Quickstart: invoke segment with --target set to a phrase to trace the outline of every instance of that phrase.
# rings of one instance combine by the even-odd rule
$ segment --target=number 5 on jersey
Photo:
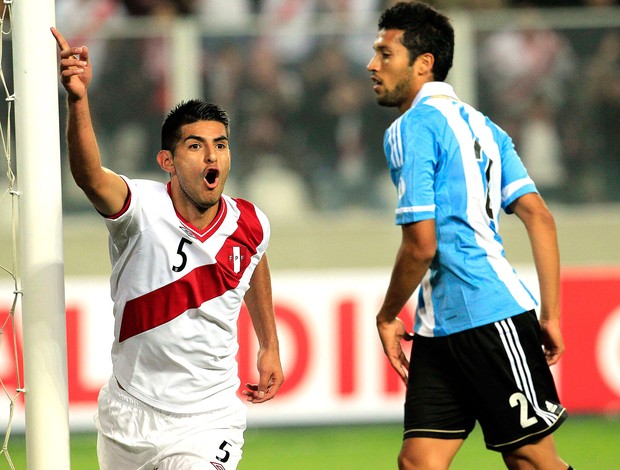
[[[183,249],[185,244],[191,245],[192,241],[189,240],[184,237],[181,239],[177,249],[177,254],[180,256],[181,260],[180,264],[172,266],[172,270],[175,272],[179,272],[183,270],[187,263],[187,256]]]

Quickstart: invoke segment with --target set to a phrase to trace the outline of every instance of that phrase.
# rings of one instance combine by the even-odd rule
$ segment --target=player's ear
[[[157,160],[160,167],[166,172],[170,174],[174,172],[174,161],[172,153],[168,150],[160,150],[157,155]]]
[[[414,62],[414,69],[418,75],[433,75],[433,69],[435,58],[432,53],[423,53],[418,56]]]

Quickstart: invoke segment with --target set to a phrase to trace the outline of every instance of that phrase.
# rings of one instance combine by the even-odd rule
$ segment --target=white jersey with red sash
[[[152,181],[125,179],[131,192],[128,201],[119,215],[105,219],[110,235],[110,256],[112,264],[111,293],[114,304],[115,325],[112,352],[113,374],[123,388],[138,399],[156,408],[176,413],[198,413],[224,408],[237,398],[239,384],[237,362],[237,318],[253,272],[268,245],[270,229],[266,216],[249,201],[222,196],[219,211],[211,224],[201,233],[175,211],[166,185]]]

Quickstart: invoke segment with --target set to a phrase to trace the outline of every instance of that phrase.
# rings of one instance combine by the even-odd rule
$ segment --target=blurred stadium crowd
[[[283,211],[393,208],[394,192],[389,181],[382,151],[383,132],[396,116],[395,110],[377,107],[365,66],[369,59],[379,12],[392,0],[57,0],[57,24],[73,45],[88,44],[95,68],[91,94],[92,108],[106,164],[129,176],[150,175],[157,170],[154,158],[159,148],[159,128],[165,112],[171,105],[171,76],[185,71],[174,69],[166,33],[179,18],[191,18],[203,24],[200,48],[201,91],[205,98],[218,102],[230,112],[232,120],[233,178],[229,192],[257,199],[265,198],[282,202]],[[599,24],[587,20],[589,13],[601,9],[620,19],[617,0],[439,0],[428,2],[442,9],[474,15],[475,59],[474,81],[477,106],[513,135],[518,150],[545,198],[552,203],[589,203],[620,202],[620,22]],[[149,22],[152,34],[135,33],[118,36],[101,34],[111,23],[133,18]],[[583,25],[557,26],[544,20],[563,8],[583,11]],[[515,12],[513,25],[493,27],[492,12]],[[66,205],[74,210],[87,206],[82,196],[68,193]]]

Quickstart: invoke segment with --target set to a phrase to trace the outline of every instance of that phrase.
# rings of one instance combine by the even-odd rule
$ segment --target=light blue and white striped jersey
[[[480,112],[459,100],[450,85],[442,82],[432,82],[424,85],[410,108],[389,127],[384,136],[384,147],[392,179],[398,190],[398,202],[395,222],[400,225],[428,219],[435,219],[437,239],[436,255],[421,284],[414,328],[415,333],[425,336],[443,336],[497,321],[535,308],[537,303],[507,260],[498,228],[500,208],[509,213],[509,205],[522,195],[537,191],[518,155],[509,136]]]

